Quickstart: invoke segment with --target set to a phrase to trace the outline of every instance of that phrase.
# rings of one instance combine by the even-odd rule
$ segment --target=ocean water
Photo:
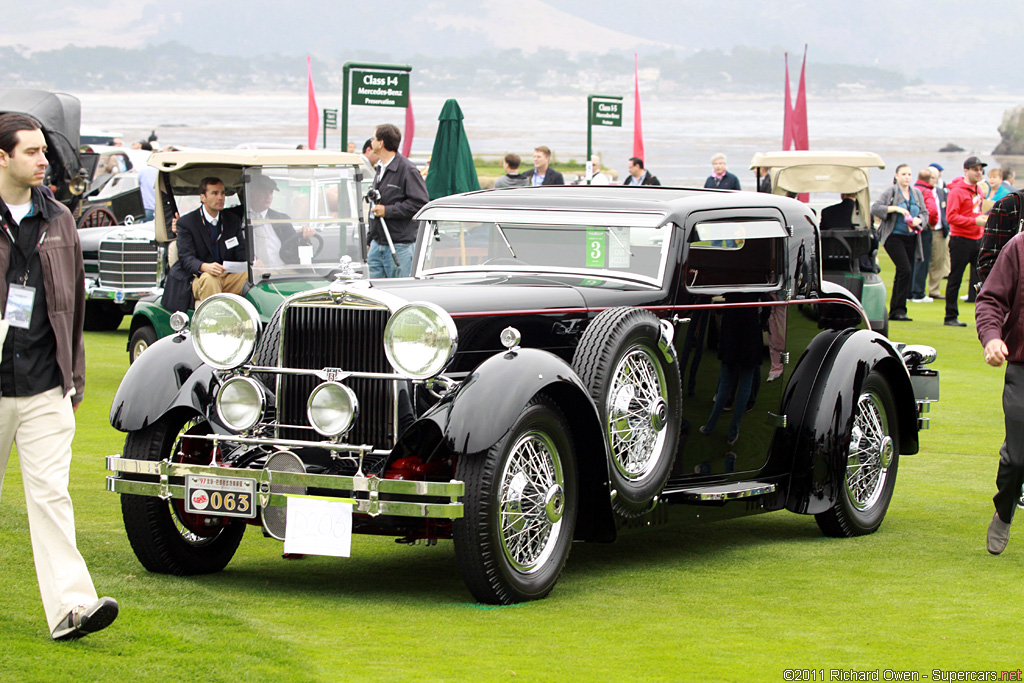
[[[1024,181],[1024,157],[993,158],[991,152],[1001,139],[997,130],[1005,111],[1020,103],[1009,95],[925,94],[892,100],[875,96],[808,99],[808,123],[811,149],[872,151],[882,155],[887,169],[872,171],[872,195],[890,183],[896,165],[908,162],[915,171],[935,161],[943,165],[947,182],[961,173],[962,161],[974,153],[990,164],[1018,166]],[[126,144],[156,131],[160,142],[211,148],[225,148],[252,142],[295,144],[306,142],[306,98],[304,94],[232,95],[198,92],[175,93],[81,94],[83,127],[122,132]],[[753,153],[781,149],[782,96],[719,95],[677,99],[641,99],[646,165],[665,184],[701,186],[710,172],[710,156],[719,151],[728,155],[729,169],[738,175],[746,190],[754,186],[754,175],[748,168]],[[519,153],[529,168],[534,146],[547,144],[558,159],[584,161],[586,154],[586,96],[503,99],[468,96],[458,98],[473,155],[500,157],[509,152]],[[594,128],[593,145],[603,162],[623,177],[633,149],[633,100],[626,93],[622,128]],[[415,115],[413,157],[429,157],[444,96],[422,96],[413,98]],[[391,122],[404,129],[404,109],[354,107],[350,110],[349,139],[360,145],[378,123]],[[340,94],[319,93],[319,107],[340,107]],[[341,148],[338,130],[328,131],[328,148]],[[938,153],[946,143],[957,143],[965,152]]]

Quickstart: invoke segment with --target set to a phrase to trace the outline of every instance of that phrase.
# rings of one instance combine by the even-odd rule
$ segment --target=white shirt
[[[16,225],[20,225],[21,221],[27,216],[32,208],[31,199],[28,203],[16,205],[11,203],[7,205],[12,218]]]

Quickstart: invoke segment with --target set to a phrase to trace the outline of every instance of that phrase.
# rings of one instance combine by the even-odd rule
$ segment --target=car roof
[[[361,155],[323,150],[260,149],[203,150],[197,149],[190,149],[185,151],[165,152],[156,152],[149,158],[149,164],[164,172],[172,172],[193,166],[204,165],[213,165],[225,167],[277,166],[357,165],[361,165],[363,160]]]
[[[750,163],[749,169],[761,167],[775,168],[808,165],[827,165],[846,166],[864,168],[885,168],[885,162],[878,154],[871,152],[837,151],[808,151],[784,151],[762,152],[756,153]]]
[[[693,211],[733,208],[775,207],[785,211],[806,210],[803,204],[787,197],[762,193],[708,189],[649,186],[590,186],[578,185],[510,188],[467,193],[436,199],[427,204],[414,218],[421,220],[468,220],[561,223],[578,224],[580,215],[599,213],[603,224],[644,225],[659,226],[670,220],[680,223]],[[647,216],[646,220],[637,222],[638,214]]]

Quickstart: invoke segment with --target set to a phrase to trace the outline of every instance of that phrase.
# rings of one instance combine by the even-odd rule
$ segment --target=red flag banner
[[[644,148],[642,127],[641,104],[639,88],[638,71],[638,64],[637,53],[634,54],[635,64],[635,94],[634,99],[635,103],[634,114],[634,131],[633,156],[644,161]]]
[[[311,71],[311,58],[307,56],[307,67],[308,83],[307,87],[308,101],[308,114],[307,147],[311,150],[316,149],[316,143],[319,130],[319,110],[316,102],[315,93]]]
[[[806,86],[805,76],[807,49],[805,44],[803,60],[796,99],[793,107],[792,124],[792,132],[793,142],[796,150],[809,150],[809,138],[807,117]]]
[[[405,131],[404,133],[401,152],[404,157],[408,158],[410,155],[415,128],[412,100],[410,94],[406,109],[405,120]]]
[[[790,82],[788,66],[788,52],[785,55],[785,90],[784,113],[784,124],[782,148],[783,151],[789,151],[793,143],[793,133],[792,129],[793,121],[793,115],[791,103],[791,97]]]

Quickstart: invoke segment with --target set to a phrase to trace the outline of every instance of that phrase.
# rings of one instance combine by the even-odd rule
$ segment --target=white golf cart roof
[[[868,152],[820,151],[778,151],[756,153],[749,164],[751,169],[765,167],[770,169],[772,192],[778,194],[820,192],[845,193],[857,193],[868,189],[869,183],[869,168],[885,168],[885,163],[879,155]]]
[[[761,167],[775,168],[795,166],[814,165],[833,165],[866,168],[872,167],[879,168],[885,168],[885,163],[878,154],[869,152],[828,151],[776,151],[756,153],[750,163],[750,169]]]
[[[362,155],[323,150],[265,149],[207,150],[193,149],[185,151],[153,153],[148,163],[161,171],[172,172],[195,165],[233,167],[274,166],[313,166],[362,165]]]

